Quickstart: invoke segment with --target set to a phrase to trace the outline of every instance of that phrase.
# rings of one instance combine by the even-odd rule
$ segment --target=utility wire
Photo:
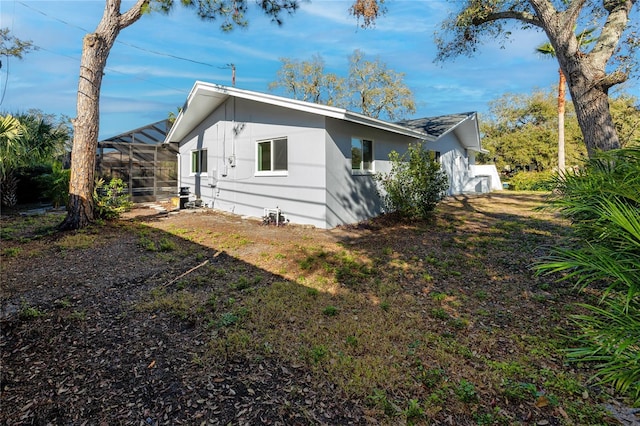
[[[175,59],[215,68],[216,66],[212,64],[200,61],[171,54],[149,49],[138,46],[133,44],[118,40],[116,40],[116,43],[124,45],[142,51],[161,56],[163,56]],[[51,15],[21,1],[18,1],[19,4],[44,16],[62,23],[65,25],[78,29],[86,33],[90,33],[90,31],[84,28],[64,20]]]
[[[138,80],[148,82],[160,86],[183,93],[188,93],[188,91],[183,89],[179,89],[145,78],[136,75],[130,74],[124,72],[118,71],[106,65],[105,71],[112,73],[121,75],[131,77]],[[59,53],[39,46],[34,45],[35,48],[48,52],[52,54],[64,57],[72,60],[76,62],[80,63],[80,59],[69,55]]]

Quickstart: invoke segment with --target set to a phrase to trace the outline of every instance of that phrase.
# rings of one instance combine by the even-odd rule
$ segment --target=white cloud
[[[303,3],[297,13],[309,15],[315,19],[320,19],[327,28],[329,23],[358,27],[353,17],[349,16],[348,12],[351,2],[339,0],[329,0],[321,1],[317,0],[310,3]]]

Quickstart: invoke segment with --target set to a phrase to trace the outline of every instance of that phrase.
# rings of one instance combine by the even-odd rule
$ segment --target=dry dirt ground
[[[486,197],[450,199],[439,208],[436,217],[429,222],[395,223],[386,218],[327,231],[300,226],[267,227],[254,220],[200,209],[163,214],[149,208],[136,208],[119,219],[79,232],[53,233],[52,226],[61,218],[2,215],[0,423],[9,425],[84,424],[275,424],[286,425],[327,424],[617,424],[597,407],[609,397],[601,389],[587,386],[587,375],[565,362],[551,342],[561,341],[570,328],[567,307],[576,297],[570,286],[550,286],[550,278],[535,277],[529,266],[566,232],[566,225],[550,214],[531,210],[544,199],[539,194],[494,194]],[[355,360],[381,349],[379,372],[349,371]],[[330,330],[353,325],[355,331],[340,344]],[[273,304],[269,291],[279,291],[284,307],[267,308]],[[425,377],[440,370],[446,379]],[[538,388],[527,395],[522,383]],[[424,369],[429,361],[442,369]],[[296,306],[286,305],[289,293]]]

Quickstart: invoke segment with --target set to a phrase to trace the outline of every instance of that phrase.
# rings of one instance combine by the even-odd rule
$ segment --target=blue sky
[[[389,68],[405,74],[405,83],[413,90],[417,105],[416,117],[428,116],[467,111],[486,112],[490,101],[505,93],[528,93],[536,89],[551,89],[557,82],[557,62],[539,56],[533,50],[546,40],[541,32],[516,32],[512,42],[503,49],[496,43],[486,43],[475,56],[436,64],[433,35],[456,3],[443,0],[393,0],[388,2],[388,12],[373,29],[362,30],[348,13],[351,1],[333,0],[314,0],[303,4],[293,16],[285,16],[284,25],[279,27],[257,13],[251,14],[248,29],[237,29],[230,33],[223,33],[216,22],[201,22],[191,10],[178,7],[169,15],[149,14],[121,33],[110,55],[102,87],[100,138],[106,138],[166,118],[168,113],[182,105],[196,79],[231,86],[231,70],[224,65],[234,63],[237,71],[236,87],[268,93],[268,84],[275,79],[282,57],[305,61],[318,53],[325,59],[327,71],[346,76],[349,55],[356,49],[363,51],[369,59],[380,58]],[[32,41],[40,49],[30,53],[21,60],[3,58],[3,65],[0,71],[0,94],[4,93],[0,111],[13,112],[36,108],[45,112],[74,116],[79,64],[84,33],[95,29],[104,8],[104,0],[0,0],[0,26],[9,28],[14,36]],[[133,3],[123,0],[123,10]]]

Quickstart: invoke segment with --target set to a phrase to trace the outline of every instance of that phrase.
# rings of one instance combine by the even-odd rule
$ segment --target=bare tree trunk
[[[566,79],[561,69],[559,71],[558,105],[558,173],[562,176],[565,172],[565,115],[566,93]]]
[[[608,90],[617,76],[606,76],[604,72],[597,69],[580,55],[576,55],[566,62],[558,56],[561,61],[561,67],[567,80],[578,122],[582,132],[587,150],[590,158],[599,151],[605,151],[620,148],[620,143],[610,111],[609,107]]]
[[[572,29],[565,29],[565,34],[561,38],[569,41],[573,48],[568,49],[555,49],[562,71],[567,81],[579,125],[582,132],[587,150],[590,158],[599,151],[606,151],[619,148],[620,143],[610,111],[608,93],[609,88],[626,80],[626,75],[620,72],[606,73],[606,60],[609,56],[601,52],[585,54],[578,49],[578,43]],[[566,52],[573,52],[571,55]]]
[[[577,119],[583,134],[589,157],[593,157],[593,155],[599,151],[606,151],[620,148],[620,144],[613,120],[610,112],[607,92],[593,86],[593,82],[590,84],[569,85],[576,112]]]
[[[94,219],[94,208],[93,193],[96,152],[99,128],[99,104],[101,84],[104,70],[109,51],[104,38],[101,34],[94,33],[84,36],[77,101],[77,117],[74,121],[74,130],[73,145],[71,157],[71,171],[69,193],[69,201],[67,205],[67,216],[61,226],[62,229],[80,229],[90,224]]]
[[[88,225],[95,219],[93,195],[96,156],[99,128],[99,107],[102,79],[110,51],[121,29],[135,22],[141,15],[142,6],[149,0],[137,0],[136,4],[125,14],[120,13],[121,0],[106,0],[104,14],[94,33],[88,34],[84,37],[80,69],[77,100],[77,117],[73,122],[74,130],[69,191],[69,201],[67,205],[67,216],[59,228],[64,229],[79,229]]]

